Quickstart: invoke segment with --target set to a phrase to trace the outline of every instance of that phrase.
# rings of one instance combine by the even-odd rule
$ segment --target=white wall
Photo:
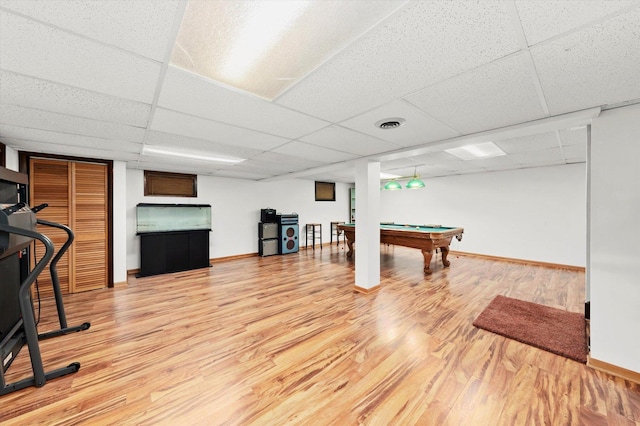
[[[258,252],[258,223],[260,219],[260,208],[274,208],[280,213],[295,213],[299,214],[300,232],[300,247],[304,247],[304,224],[313,222],[322,224],[323,242],[328,242],[330,234],[330,222],[339,220],[348,222],[349,212],[349,185],[336,183],[336,202],[316,202],[314,181],[298,179],[272,182],[260,182],[204,176],[198,176],[198,196],[194,198],[160,197],[145,197],[143,189],[143,171],[128,169],[126,178],[127,194],[126,211],[127,269],[139,269],[139,238],[135,234],[135,211],[137,203],[159,203],[212,204],[212,231],[210,235],[210,258],[217,258]]]
[[[415,190],[382,191],[381,208],[381,220],[414,224],[437,224],[463,227],[465,231],[461,242],[453,241],[451,248],[457,251],[576,266],[586,266],[586,165],[577,164],[425,179],[426,188]]]
[[[599,117],[593,120],[591,133],[590,194],[590,264],[587,269],[589,276],[591,303],[591,358],[640,373],[640,339],[637,334],[640,329],[640,120],[640,104],[603,112]]]

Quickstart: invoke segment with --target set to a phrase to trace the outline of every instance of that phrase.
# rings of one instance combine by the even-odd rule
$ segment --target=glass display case
[[[136,212],[136,230],[137,234],[153,232],[161,232],[191,230],[211,230],[211,206],[202,204],[150,204],[142,203],[137,205]]]

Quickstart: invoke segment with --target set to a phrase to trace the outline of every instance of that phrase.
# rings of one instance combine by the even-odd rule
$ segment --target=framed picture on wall
[[[335,183],[329,182],[323,182],[315,181],[315,201],[336,201],[335,194]]]

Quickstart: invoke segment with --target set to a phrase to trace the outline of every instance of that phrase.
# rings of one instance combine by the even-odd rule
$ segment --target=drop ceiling
[[[337,182],[354,182],[354,161],[363,158],[380,161],[383,171],[407,177],[416,169],[422,178],[586,162],[587,121],[601,110],[640,102],[640,1],[518,0],[492,1],[344,1],[286,2],[305,6],[277,37],[263,47],[255,66],[245,74],[224,75],[215,71],[235,41],[248,39],[245,18],[251,14],[248,1],[111,0],[75,1],[0,0],[0,141],[15,150],[125,161],[128,168],[192,173],[252,180],[273,180],[292,177]],[[143,146],[169,147],[247,159],[239,164],[219,164],[190,159],[142,155]],[[508,155],[465,162],[443,151],[447,148],[491,140]],[[401,117],[406,122],[396,129],[379,129],[375,122]],[[284,3],[273,0],[261,2],[274,9]]]

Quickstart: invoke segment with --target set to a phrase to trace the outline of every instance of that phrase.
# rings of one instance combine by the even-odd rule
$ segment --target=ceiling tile
[[[271,151],[278,153],[289,155],[311,160],[315,160],[330,163],[351,160],[357,157],[356,155],[325,148],[319,146],[297,141],[292,141]]]
[[[184,161],[175,162],[168,158],[155,157],[153,158],[140,156],[140,161],[136,162],[134,167],[129,166],[129,168],[133,168],[141,170],[147,170],[173,172],[180,173],[206,175],[216,171],[216,168],[209,163],[201,161],[200,162]]]
[[[497,140],[493,142],[504,151],[509,154],[546,150],[552,148],[556,148],[561,145],[555,132],[546,132],[546,133],[531,135],[505,140]]]
[[[273,174],[296,172],[325,165],[328,163],[315,160],[298,157],[290,155],[273,152],[265,152],[255,156],[248,160],[233,166],[239,169],[245,169],[249,171],[254,171],[259,173],[268,172],[276,172]]]
[[[586,162],[587,149],[586,144],[575,144],[562,147],[562,150],[566,163],[570,164],[573,163],[579,163]]]
[[[258,173],[240,170],[229,169],[227,170],[218,170],[211,173],[213,175],[223,177],[237,178],[242,179],[255,180],[259,180],[268,178],[273,176],[273,174],[262,173]]]
[[[50,111],[51,112],[87,118],[137,127],[146,127],[150,111],[150,105],[113,97],[63,85],[53,83],[0,70],[0,103]]]
[[[424,164],[418,160],[414,158],[403,158],[401,159],[386,161],[381,164],[381,171],[386,172],[392,173],[393,170],[401,168],[418,166]]]
[[[6,105],[0,104],[0,124],[5,124],[35,129],[78,135],[91,136],[101,138],[122,140],[141,143],[143,139],[145,132],[142,128],[78,117],[35,109],[22,107],[13,105]]]
[[[3,137],[2,141],[7,145],[17,150],[44,153],[57,155],[61,155],[119,161],[133,161],[137,159],[139,154],[133,152],[134,148],[130,148],[126,151],[115,151],[111,149],[102,149],[108,147],[104,144],[90,147],[86,146],[69,145],[39,141],[23,140]]]
[[[466,134],[503,127],[511,124],[529,121],[545,117],[545,111],[538,98],[534,81],[535,77],[527,55],[519,54],[496,61],[432,86],[406,97],[406,99],[428,114],[445,123],[462,134]]]
[[[579,27],[630,6],[640,4],[639,0],[614,0],[600,1],[566,0],[561,1],[555,0],[516,0],[515,2],[525,35],[530,46]]]
[[[557,147],[544,150],[515,153],[510,155],[514,162],[521,165],[525,165],[528,167],[541,166],[565,164],[565,159],[561,147]]]
[[[580,145],[586,146],[587,138],[587,129],[586,125],[576,129],[570,129],[560,130],[559,133],[563,146]]]
[[[262,151],[268,150],[284,144],[290,140],[288,139],[206,119],[176,112],[161,108],[156,108],[150,128],[167,133],[172,133],[226,144],[258,149]]]
[[[0,39],[0,63],[3,69],[72,86],[146,103],[152,102],[160,71],[160,63],[88,40],[22,17],[0,10],[0,27],[3,35]]]
[[[457,132],[407,102],[399,100],[394,101],[345,121],[341,125],[405,147],[418,145],[458,136]],[[403,118],[405,122],[402,126],[390,129],[382,129],[374,125],[381,120],[390,118]]]
[[[533,47],[531,51],[545,96],[552,115],[640,98],[640,21],[640,7],[631,12],[610,19],[601,24],[593,26],[541,45]]]
[[[167,51],[171,28],[181,0],[147,0],[125,1],[100,0],[70,1],[50,0],[46,1],[28,0],[1,0],[1,6],[44,22],[82,35],[159,61],[163,59]]]
[[[225,123],[274,135],[293,139],[313,132],[328,125],[329,123],[274,104],[265,100],[214,84],[209,80],[170,66],[167,72],[161,92],[158,105],[165,108]]]
[[[10,139],[16,139],[30,141],[36,141],[54,144],[67,145],[78,147],[109,149],[113,151],[136,152],[140,152],[141,144],[136,142],[124,141],[107,138],[107,139],[74,134],[65,133],[7,125],[0,125],[0,135]]]
[[[170,147],[179,147],[205,153],[226,155],[244,158],[248,158],[260,154],[263,150],[249,148],[241,146],[236,146],[215,142],[173,134],[154,131],[150,131],[145,141],[148,145],[156,145]]]
[[[400,145],[389,142],[355,131],[337,125],[333,125],[317,131],[300,139],[301,141],[322,147],[354,154],[365,156],[388,151],[400,148]]]
[[[172,57],[172,64],[198,74],[238,88],[268,99],[272,99],[292,84],[315,68],[405,3],[400,1],[369,1],[263,2],[234,0],[228,1],[190,0],[188,4]],[[280,33],[268,36],[269,32],[255,30],[261,23],[261,18],[287,23]],[[233,66],[234,50],[243,48],[243,43],[259,50],[246,49],[245,53],[255,58],[250,67],[240,63]]]
[[[387,102],[511,53],[518,49],[517,40],[511,28],[510,20],[500,1],[467,2],[413,1],[320,67],[277,99],[278,103],[333,122],[338,122],[354,116],[367,109]]]

